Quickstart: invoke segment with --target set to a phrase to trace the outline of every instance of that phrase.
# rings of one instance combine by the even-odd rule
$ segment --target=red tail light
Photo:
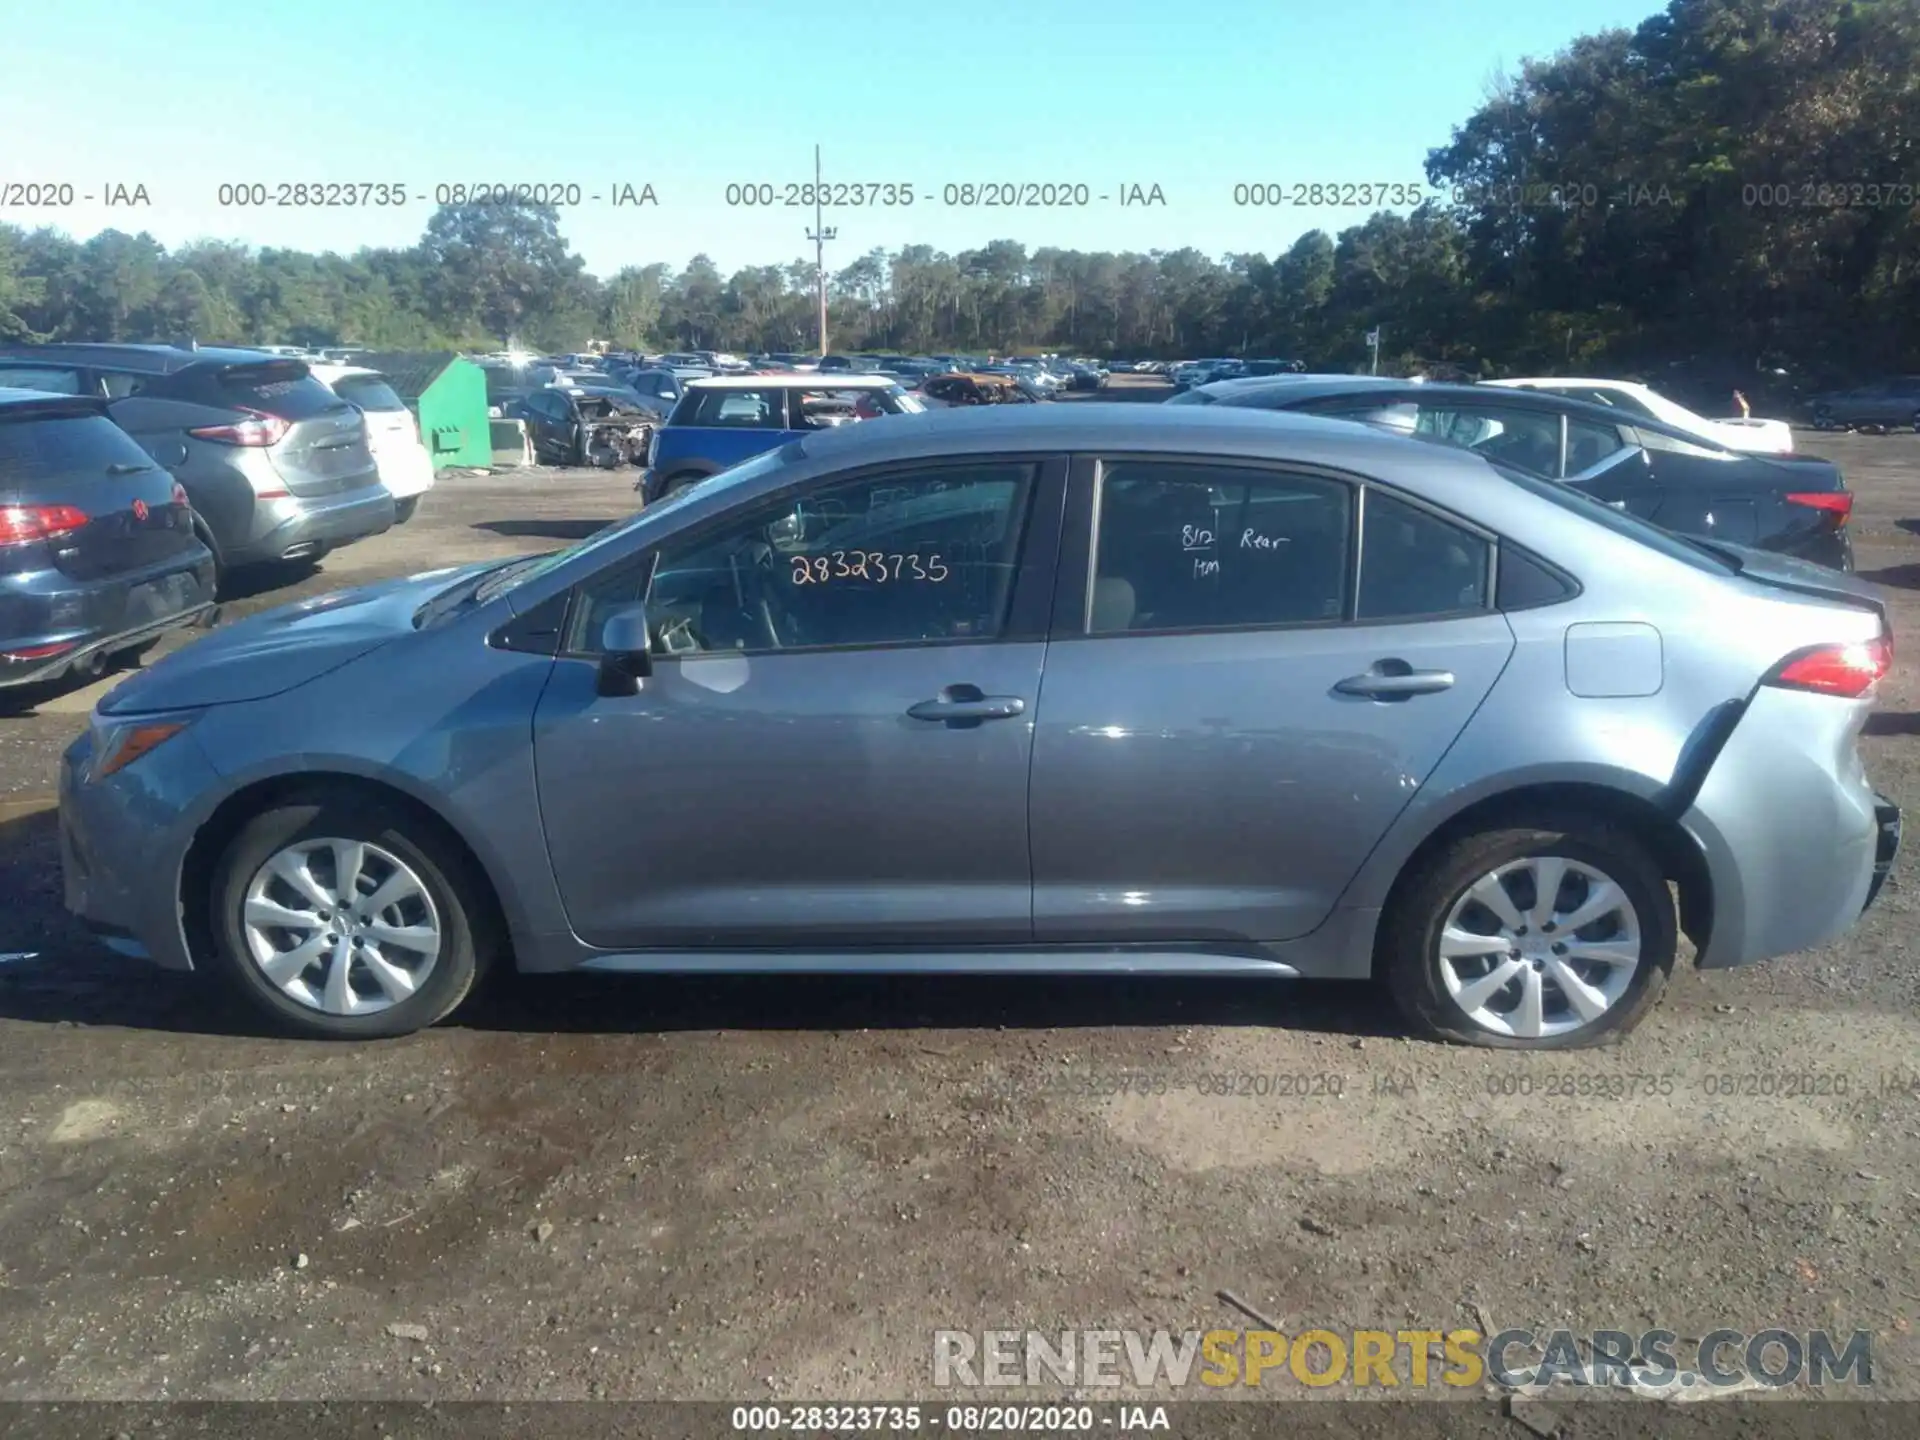
[[[199,439],[253,448],[270,447],[284,438],[291,428],[290,422],[281,417],[249,410],[245,412],[248,418],[228,425],[217,425],[191,429],[188,433]]]
[[[28,544],[79,530],[87,524],[89,517],[78,508],[66,505],[41,506],[0,506],[0,546]]]
[[[19,662],[29,662],[52,658],[75,648],[78,642],[68,641],[0,653],[0,659]]]
[[[1784,497],[1788,503],[1832,513],[1836,516],[1836,523],[1845,524],[1851,513],[1854,498],[1851,492],[1803,492],[1789,493]]]
[[[1892,636],[1883,634],[1874,641],[1851,645],[1820,646],[1799,652],[1784,659],[1768,679],[1767,684],[1854,699],[1862,697],[1891,670],[1893,655]]]

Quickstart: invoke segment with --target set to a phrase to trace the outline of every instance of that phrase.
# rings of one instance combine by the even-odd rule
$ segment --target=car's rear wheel
[[[1557,814],[1457,837],[1424,859],[1399,887],[1382,926],[1378,971],[1406,1019],[1427,1035],[1491,1048],[1570,1049],[1611,1043],[1625,1035],[1653,1009],[1672,969],[1678,942],[1676,913],[1659,865],[1640,838],[1615,823],[1577,814]]]
[[[1824,407],[1817,407],[1814,411],[1812,417],[1812,423],[1815,430],[1828,431],[1836,428],[1836,423],[1830,410]]]
[[[284,1029],[315,1038],[362,1039],[404,1035],[441,1021],[465,999],[483,970],[487,949],[475,939],[475,919],[484,914],[481,885],[462,855],[432,827],[398,806],[356,796],[318,796],[265,810],[240,829],[215,867],[211,893],[214,969]]]
[[[698,472],[682,472],[667,478],[662,487],[662,499],[692,487],[707,477]]]

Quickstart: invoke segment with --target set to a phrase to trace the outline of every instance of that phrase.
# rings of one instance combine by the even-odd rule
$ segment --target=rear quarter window
[[[111,466],[152,466],[152,460],[138,444],[106,417],[84,415],[10,420],[0,410],[0,497],[17,490],[39,491],[68,477],[98,478]]]

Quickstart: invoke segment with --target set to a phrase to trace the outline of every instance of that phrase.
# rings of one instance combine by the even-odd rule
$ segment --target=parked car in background
[[[278,561],[317,561],[335,548],[392,528],[396,504],[379,479],[363,414],[314,377],[306,363],[249,350],[124,344],[0,346],[0,384],[105,398],[112,420],[181,481],[191,501],[201,538],[223,572]]]
[[[1465,448],[1575,489],[1674,532],[1707,541],[1757,547],[1846,571],[1854,565],[1848,523],[1854,499],[1836,465],[1812,456],[1747,454],[1660,422],[1555,394],[1480,385],[1435,384],[1379,377],[1301,376],[1220,382],[1171,397],[1167,405],[1210,404],[1305,412],[1363,421]]]
[[[936,375],[928,378],[920,388],[928,404],[940,407],[1016,403],[1036,403],[1035,398],[1012,377],[1003,375],[963,372]]]
[[[537,461],[558,466],[592,466],[610,468],[639,462],[645,455],[649,437],[662,418],[660,411],[643,405],[635,393],[607,387],[549,386],[532,392],[504,408],[504,418],[523,421]]]
[[[1660,421],[1703,439],[1746,452],[1780,454],[1793,452],[1792,426],[1785,420],[1738,417],[1712,419],[1697,414],[1646,385],[1628,381],[1554,377],[1508,379],[1486,382],[1495,386],[1540,391],[1619,409],[1628,415]]]
[[[638,394],[650,407],[658,409],[662,415],[669,413],[684,393],[685,383],[672,370],[652,367],[616,366],[609,371],[612,380]]]
[[[1511,466],[1357,425],[1224,407],[987,408],[814,433],[560,551],[386,582],[227,625],[118,686],[62,758],[59,820],[67,907],[127,953],[207,976],[294,1034],[344,1040],[404,1034],[443,1019],[496,963],[531,972],[1048,972],[1376,979],[1419,1033],[1500,1049],[1559,1050],[1617,1040],[1653,1010],[1689,935],[1697,967],[1722,969],[1831,943],[1853,928],[1895,864],[1900,812],[1868,786],[1855,742],[1892,657],[1884,602],[1867,583],[1750,550],[1734,561]]]
[[[1105,368],[1094,365],[1084,365],[1076,364],[1071,368],[1067,382],[1067,388],[1076,391],[1096,392],[1107,388],[1109,381],[1109,373]]]
[[[416,513],[420,497],[434,485],[432,458],[422,439],[416,417],[392,387],[387,377],[371,368],[310,363],[311,372],[341,398],[361,411],[366,421],[369,445],[383,485],[395,499],[395,523],[405,523]]]
[[[1908,428],[1920,432],[1920,376],[1897,376],[1813,397],[1809,403],[1813,426],[1818,429],[1869,428],[1885,429]]]
[[[1249,378],[1298,373],[1304,372],[1305,366],[1301,361],[1266,358],[1258,358],[1241,362],[1239,374],[1243,377]]]
[[[921,411],[921,403],[888,377],[813,375],[760,377],[718,377],[693,383],[667,420],[650,438],[645,471],[636,485],[646,505],[696,485],[750,457],[816,431],[855,421]]]
[[[214,606],[216,583],[213,555],[195,533],[193,512],[184,487],[111,420],[103,398],[0,388],[0,694],[23,685],[101,673],[114,660],[143,652],[167,631],[203,621]]]

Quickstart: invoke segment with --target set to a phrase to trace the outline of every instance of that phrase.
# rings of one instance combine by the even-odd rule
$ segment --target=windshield
[[[642,509],[563,549],[514,561],[487,573],[471,595],[476,603],[485,604],[575,560],[619,543],[634,530],[664,513],[671,512],[697,495],[703,497],[752,481],[797,459],[800,453],[798,441],[752,457],[696,486],[689,486]]]

